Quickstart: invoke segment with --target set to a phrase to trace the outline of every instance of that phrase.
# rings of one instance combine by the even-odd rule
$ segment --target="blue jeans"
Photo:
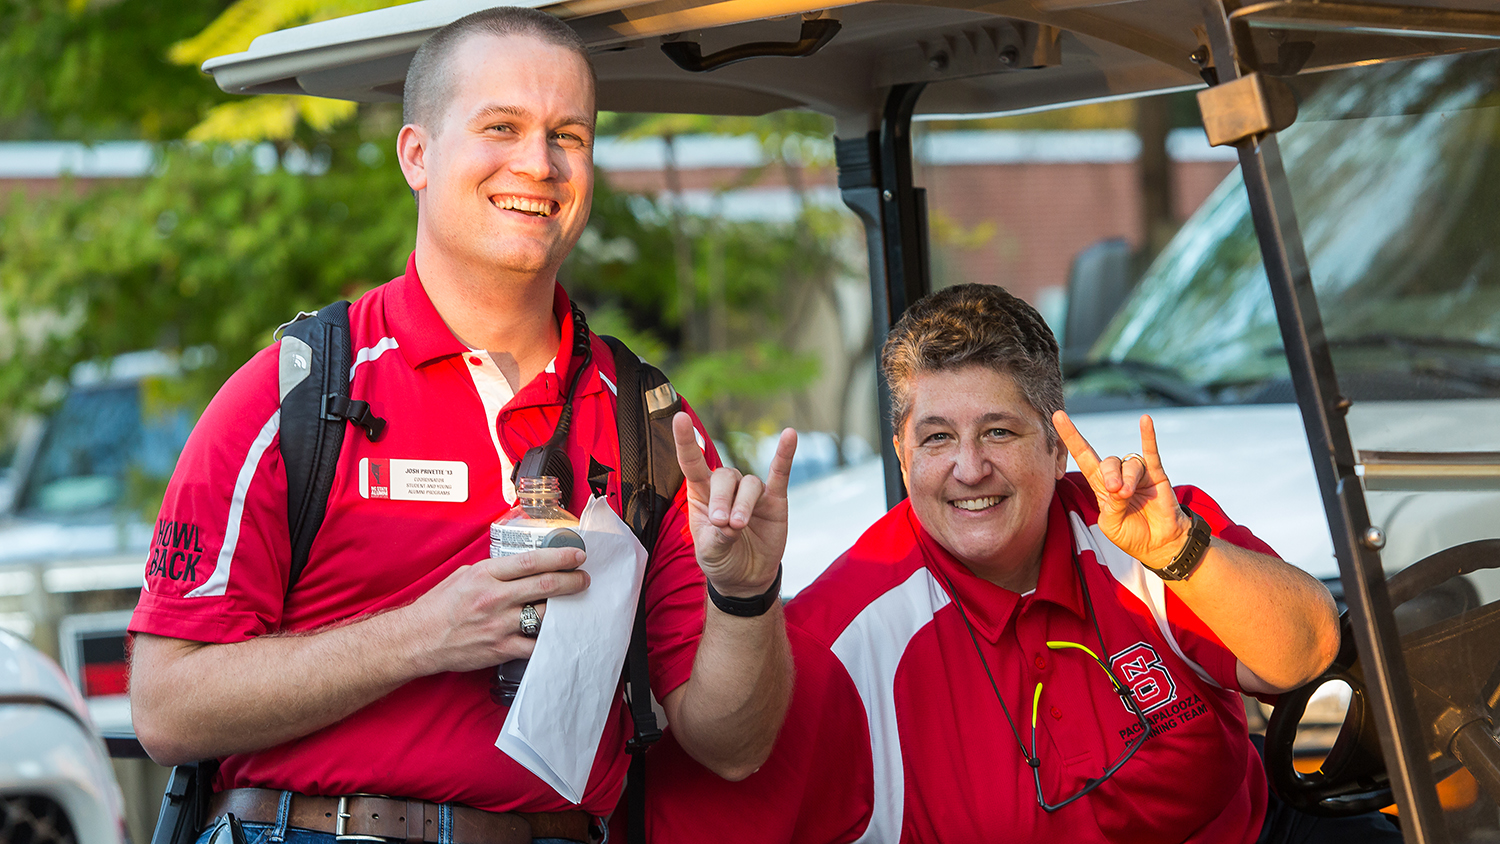
[[[333,834],[288,827],[284,831],[281,841],[285,844],[334,844],[335,838]],[[273,844],[273,834],[277,825],[246,822],[242,824],[247,844]],[[547,838],[549,839],[534,839],[532,844],[582,844],[569,839]],[[209,829],[204,831],[198,840],[198,844],[206,844],[213,827],[211,823]]]

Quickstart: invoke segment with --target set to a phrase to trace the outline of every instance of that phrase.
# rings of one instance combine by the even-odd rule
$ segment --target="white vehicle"
[[[47,419],[35,447],[20,456],[14,479],[14,497],[0,512],[0,626],[25,636],[45,651],[60,654],[56,627],[65,616],[88,611],[132,609],[143,581],[143,565],[153,528],[144,505],[154,487],[164,486],[194,421],[186,409],[157,399],[150,385],[167,370],[159,355],[148,353],[119,357],[107,375],[81,367],[69,392]]]
[[[1361,465],[1371,522],[1386,534],[1382,563],[1391,573],[1450,545],[1500,535],[1500,493],[1493,482],[1500,443],[1500,293],[1500,241],[1495,228],[1500,142],[1490,129],[1500,117],[1492,81],[1500,70],[1500,54],[1492,52],[1331,72],[1305,85],[1300,120],[1281,133],[1284,158],[1293,183],[1342,394],[1352,401],[1347,420]],[[1139,451],[1138,417],[1151,413],[1172,481],[1201,486],[1288,560],[1343,592],[1328,528],[1241,177],[1236,171],[1215,191],[1154,262],[1085,360],[1070,362],[1066,402],[1079,427],[1102,454]],[[794,492],[794,512],[814,512],[830,494],[842,501],[828,519],[794,521],[787,582],[804,586],[882,510],[883,490],[869,486],[872,468],[866,465]],[[1500,597],[1500,577],[1475,578],[1483,601]],[[1400,97],[1411,113],[1368,117],[1379,105]],[[1413,455],[1434,450],[1453,454],[1445,468]],[[1440,121],[1418,107],[1442,99]]]
[[[93,726],[83,699],[56,664],[16,635],[0,629],[0,841],[33,844],[119,844],[127,839],[121,791],[115,780],[105,745]]]
[[[1279,135],[1341,392],[1351,403],[1347,417],[1373,523],[1386,534],[1382,563],[1391,573],[1450,545],[1500,535],[1500,494],[1492,481],[1500,434],[1500,273],[1487,267],[1500,256],[1494,221],[1500,146],[1492,131],[1500,113],[1493,105],[1500,54],[1488,52],[1336,71],[1302,81],[1299,121]],[[1069,383],[1068,404],[1099,447],[1126,452],[1140,407],[1153,413],[1173,482],[1201,484],[1286,558],[1321,578],[1337,578],[1338,568],[1317,493],[1312,463],[1241,176],[1228,178],[1165,249]],[[1482,599],[1500,597],[1496,584],[1480,579]],[[1445,468],[1420,452],[1443,452]]]

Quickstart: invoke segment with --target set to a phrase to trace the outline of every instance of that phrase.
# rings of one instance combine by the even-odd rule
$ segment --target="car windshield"
[[[133,383],[73,390],[51,417],[18,503],[18,511],[32,517],[60,517],[105,512],[141,504],[154,488],[164,485],[192,427],[192,416],[181,408],[165,408],[155,412],[144,413],[140,384]]]
[[[1294,81],[1300,105],[1297,123],[1279,135],[1282,151],[1341,390],[1352,400],[1438,399],[1500,396],[1500,123],[1500,51],[1345,69]],[[1132,396],[1141,404],[1258,403],[1294,401],[1280,334],[1241,178],[1236,170],[1210,197],[1148,270],[1131,298],[1105,331],[1070,386],[1069,407]]]

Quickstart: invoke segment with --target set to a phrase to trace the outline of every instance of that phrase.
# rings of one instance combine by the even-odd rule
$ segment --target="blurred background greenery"
[[[6,196],[0,218],[0,292],[9,341],[0,350],[0,403],[10,414],[34,408],[57,392],[45,390],[82,361],[104,362],[121,353],[152,348],[197,364],[184,373],[183,397],[199,409],[231,372],[272,339],[273,328],[300,311],[359,294],[399,273],[413,242],[415,207],[391,154],[400,108],[289,96],[230,97],[196,70],[204,58],[239,51],[264,32],[393,4],[342,0],[161,0],[157,2],[56,2],[17,0],[0,12],[0,140],[156,141],[156,163],[149,177]],[[731,221],[690,213],[676,201],[613,191],[602,177],[590,228],[562,276],[600,331],[617,334],[664,367],[707,416],[717,435],[768,428],[789,415],[773,397],[796,397],[820,372],[817,357],[795,349],[807,297],[831,297],[840,240],[854,235],[841,215],[805,202],[788,222]],[[771,167],[802,167],[784,153],[798,137],[828,138],[832,125],[817,115],[785,114],[757,120],[605,114],[601,132],[631,138],[730,133],[761,138]]]
[[[258,34],[396,4],[386,0],[9,0],[0,7],[0,141],[149,142],[153,163],[144,177],[55,181],[0,195],[0,434],[25,415],[55,405],[79,364],[105,368],[121,354],[155,349],[182,374],[152,390],[195,415],[234,369],[271,341],[277,325],[338,298],[352,298],[400,273],[414,241],[415,206],[393,158],[400,107],[281,95],[228,96],[197,68],[209,57],[243,51]],[[780,112],[756,118],[601,113],[601,140],[651,143],[665,154],[655,185],[616,189],[601,169],[590,226],[560,275],[598,332],[615,334],[664,369],[703,416],[726,458],[751,470],[766,436],[786,425],[823,433],[823,457],[799,461],[816,474],[870,453],[875,435],[873,336],[869,322],[863,233],[832,191],[832,121],[807,112]],[[919,131],[1134,129],[1144,140],[1141,162],[1166,161],[1166,128],[1196,120],[1186,96],[995,119],[926,124]],[[964,258],[988,250],[1005,258],[1015,252],[1016,234],[989,220],[962,220],[949,211],[939,191],[930,213],[936,286],[966,279]],[[760,148],[759,165],[739,168],[710,186],[710,203],[688,201],[705,183],[676,163],[682,146],[708,136],[749,139]],[[722,214],[724,196],[771,181],[791,197],[790,211],[768,215]],[[1176,226],[1166,179],[1145,180],[1146,251],[1154,251]],[[166,479],[137,483],[124,506],[151,519]]]

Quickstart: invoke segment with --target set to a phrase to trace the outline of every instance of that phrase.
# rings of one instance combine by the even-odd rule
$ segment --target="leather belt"
[[[435,844],[439,839],[440,805],[432,802],[367,795],[337,797],[315,796],[292,793],[287,826],[333,834],[347,840],[377,839]],[[592,816],[581,810],[546,813],[495,813],[450,803],[453,844],[530,844],[534,838],[561,838],[584,842],[594,841]],[[213,794],[209,804],[210,819],[230,812],[243,821],[276,824],[282,790],[240,787]]]

